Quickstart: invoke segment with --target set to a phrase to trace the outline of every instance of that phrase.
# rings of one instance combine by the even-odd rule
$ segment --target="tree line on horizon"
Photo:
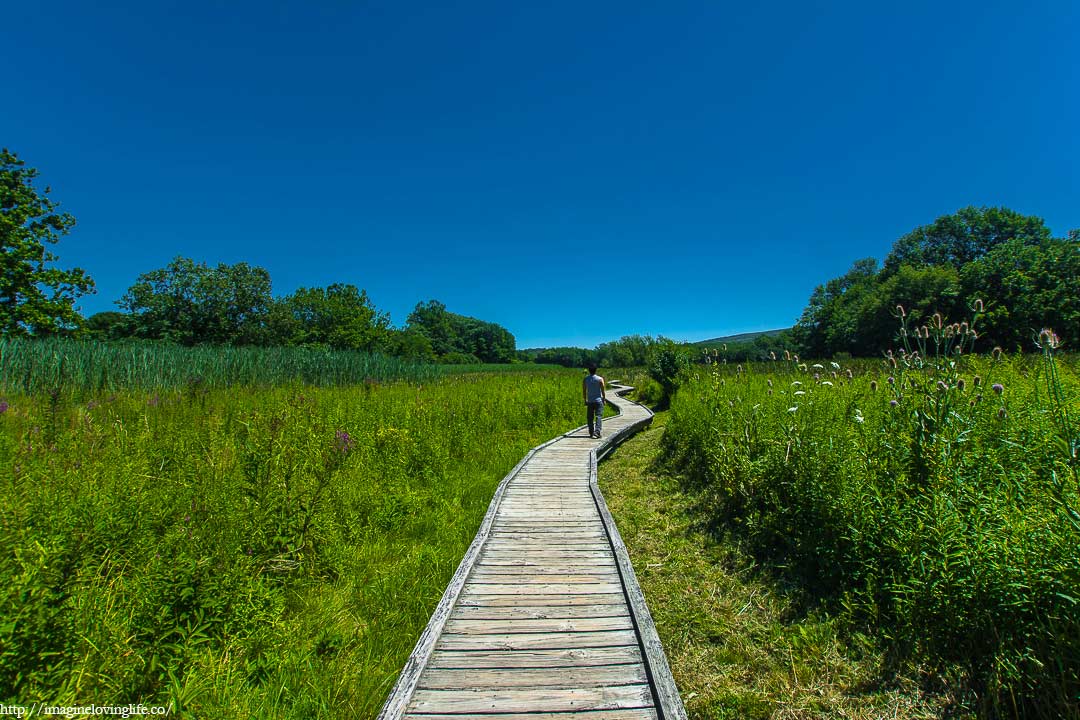
[[[347,283],[301,288],[283,298],[272,295],[269,271],[246,263],[210,265],[179,256],[165,267],[142,274],[117,303],[123,311],[100,312],[84,319],[75,308],[76,298],[95,291],[93,279],[82,269],[62,270],[51,265],[59,258],[47,249],[75,226],[75,219],[34,186],[38,173],[5,148],[0,151],[0,334],[7,336],[68,336],[106,340],[149,340],[189,345],[310,346],[374,352],[421,361],[453,363],[535,362],[581,368],[591,362],[610,367],[647,366],[660,348],[721,362],[759,359],[788,350],[806,357],[875,356],[896,342],[901,313],[913,328],[939,319],[953,324],[968,321],[980,300],[979,349],[1027,347],[1041,327],[1052,327],[1069,348],[1080,339],[1080,229],[1054,239],[1042,219],[1005,208],[968,207],[917,228],[898,239],[880,268],[875,258],[858,259],[847,273],[816,287],[795,326],[778,334],[706,348],[634,334],[593,348],[564,347],[517,350],[514,336],[501,325],[451,312],[437,300],[418,303],[401,328],[395,328],[361,288]]]

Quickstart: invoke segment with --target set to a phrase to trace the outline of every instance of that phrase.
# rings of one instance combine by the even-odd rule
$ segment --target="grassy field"
[[[658,413],[651,427],[628,441],[599,468],[599,483],[629,551],[690,719],[827,718],[935,718],[947,707],[947,697],[924,694],[912,679],[896,676],[884,678],[884,655],[867,637],[853,643],[834,618],[800,608],[798,589],[780,581],[737,548],[712,532],[710,518],[701,511],[708,505],[708,491],[688,486],[681,477],[664,467],[660,451],[669,413]]]
[[[141,341],[108,342],[49,339],[0,338],[0,391],[14,393],[59,392],[64,395],[91,396],[96,393],[130,390],[155,391],[183,389],[194,391],[240,385],[268,386],[295,383],[327,387],[401,380],[429,382],[437,378],[462,373],[527,373],[552,368],[536,364],[482,365],[442,365],[416,362],[364,352],[307,347],[275,347],[269,348],[205,346],[186,347],[161,342]]]
[[[171,704],[184,717],[277,718],[374,717],[478,526],[498,480],[533,446],[581,423],[580,372],[549,370],[514,374],[457,374],[422,383],[369,383],[332,388],[185,385],[179,389],[66,394],[44,391],[2,394],[0,413],[0,700],[6,703],[38,700],[66,704],[145,702]]]
[[[804,611],[827,613],[850,638],[869,637],[887,652],[890,671],[919,667],[928,683],[947,688],[956,710],[986,717],[1075,717],[1080,715],[1080,492],[1077,451],[1080,440],[1080,380],[1073,359],[1055,358],[1049,341],[1042,356],[895,356],[883,362],[842,364],[785,362],[697,369],[675,395],[663,448],[665,463],[678,470],[696,499],[694,511],[701,525],[765,565],[801,594]]]

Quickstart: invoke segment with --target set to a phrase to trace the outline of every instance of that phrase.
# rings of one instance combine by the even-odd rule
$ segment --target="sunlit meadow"
[[[580,423],[578,372],[557,370],[518,374],[462,374],[420,383],[370,381],[337,388],[236,386],[216,389],[192,382],[172,390],[2,392],[0,403],[0,697],[5,703],[37,700],[68,704],[147,702],[169,704],[184,717],[374,717],[476,531],[499,479],[532,447]]]
[[[878,636],[899,666],[909,661],[929,670],[928,682],[944,682],[956,692],[961,706],[985,716],[1058,717],[1077,714],[1080,689],[1080,490],[1077,453],[1080,442],[1080,382],[1073,359],[1058,355],[1060,342],[1050,329],[1033,336],[1034,356],[973,355],[974,324],[948,324],[936,315],[924,325],[911,324],[898,306],[901,346],[874,362],[801,362],[793,356],[750,366],[713,365],[695,370],[673,399],[665,456],[710,496],[708,512],[716,528],[765,559],[812,597],[848,620],[852,631]]]

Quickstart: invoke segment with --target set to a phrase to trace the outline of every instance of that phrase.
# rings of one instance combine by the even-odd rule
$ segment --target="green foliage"
[[[322,386],[334,386],[360,383],[366,380],[384,381],[398,379],[424,381],[433,379],[444,373],[439,367],[371,353],[329,350],[323,347],[282,348],[220,347],[207,346],[185,347],[165,343],[76,341],[59,338],[39,340],[14,338],[0,340],[0,390],[16,393],[40,393],[60,388],[66,393],[80,394],[127,389],[153,390],[186,388],[192,385],[217,388],[243,384],[270,385],[298,382]]]
[[[970,301],[983,297],[987,303],[987,312],[983,322],[984,334],[1002,348],[1014,349],[1026,345],[1038,328],[1055,327],[1068,347],[1076,347],[1080,342],[1080,237],[1068,240],[1047,239],[1034,244],[1013,240],[1000,244],[984,256],[964,267],[960,274],[964,297]]]
[[[65,270],[50,266],[59,258],[47,248],[47,244],[56,244],[76,223],[71,214],[58,212],[58,205],[46,197],[51,191],[47,186],[41,194],[33,185],[38,173],[5,148],[0,150],[0,335],[13,336],[69,334],[79,326],[80,318],[74,307],[75,300],[83,295],[94,292],[94,283],[81,268]]]
[[[1060,717],[1071,712],[1080,689],[1080,557],[1080,490],[1075,453],[1080,442],[1080,379],[1075,366],[1048,355],[1034,363],[1021,357],[969,355],[973,325],[950,325],[936,315],[916,321],[903,317],[906,347],[878,363],[831,364],[773,363],[742,370],[716,366],[698,372],[675,394],[666,442],[666,458],[705,491],[715,523],[782,572],[829,610],[840,613],[853,630],[869,629],[900,659],[918,662],[943,674],[982,716]]]
[[[687,346],[667,340],[659,342],[651,348],[648,366],[648,372],[651,378],[659,384],[663,391],[660,404],[664,406],[671,397],[680,381],[682,375],[691,365],[691,349]]]
[[[287,345],[321,345],[340,350],[380,351],[389,348],[390,323],[389,316],[376,310],[365,292],[350,284],[335,283],[325,288],[302,288],[280,301],[280,306],[273,315],[275,321],[272,336]]]
[[[977,298],[988,308],[981,333],[983,349],[997,345],[1010,348],[1018,347],[1041,327],[1054,326],[1068,343],[1080,339],[1080,238],[1052,239],[1040,218],[1022,215],[1003,208],[966,208],[910,233],[898,240],[880,272],[872,258],[858,261],[849,272],[816,288],[792,334],[800,352],[807,357],[831,357],[840,352],[863,357],[897,340],[893,318],[896,306],[903,306],[913,318],[924,317],[936,310],[947,318],[961,317]]]
[[[425,303],[419,303],[408,317],[407,330],[421,334],[428,339],[433,352],[443,361],[453,364],[476,361],[468,358],[473,357],[484,363],[509,363],[516,358],[514,336],[502,326],[449,312],[442,303],[432,300]]]
[[[172,704],[181,717],[279,718],[374,717],[477,529],[497,482],[529,448],[579,423],[578,373],[455,374],[423,385],[365,383],[332,390],[301,386],[103,393],[76,403],[57,394],[4,394],[0,423],[0,699],[46,698],[59,704]]]
[[[1050,238],[1050,232],[1041,218],[1023,215],[1007,208],[966,207],[953,214],[939,217],[930,225],[919,227],[897,240],[885,262],[884,271],[886,275],[891,275],[904,265],[919,267],[930,265],[949,265],[958,270],[965,265],[982,257],[1001,244],[1012,241],[1022,244],[1037,244]]]
[[[220,264],[215,268],[178,256],[167,267],[141,274],[118,303],[130,313],[130,333],[137,338],[166,340],[186,345],[209,343],[241,345],[252,344],[266,344],[266,322],[272,303],[270,275],[266,270],[243,263],[232,265]]]

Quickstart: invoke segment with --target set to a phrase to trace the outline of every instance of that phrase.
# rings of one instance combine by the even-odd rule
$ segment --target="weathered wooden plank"
[[[533,650],[465,651],[437,650],[432,654],[428,668],[521,668],[536,667],[557,668],[602,666],[624,663],[641,663],[643,657],[637,645],[613,647]]]
[[[501,619],[462,619],[452,616],[444,627],[444,633],[483,635],[517,633],[558,633],[618,630],[633,630],[633,625],[630,616],[590,618],[548,618],[528,620],[519,618]]]
[[[507,688],[581,688],[639,684],[648,682],[643,664],[637,663],[580,668],[446,669],[429,669],[422,676],[418,685],[419,689],[465,689],[474,691]]]
[[[404,717],[408,720],[657,720],[656,708],[627,708],[623,709],[588,711],[561,713],[494,713],[472,714],[409,714]]]
[[[626,599],[623,593],[572,594],[568,593],[550,594],[530,594],[526,596],[517,595],[487,594],[480,592],[474,594],[462,595],[458,602],[459,606],[513,606],[522,607],[563,606],[613,604],[625,603]]]
[[[483,635],[468,635],[443,632],[435,649],[450,650],[516,650],[565,649],[637,645],[637,635],[631,630],[614,630],[610,631],[550,633],[510,633]]]
[[[480,713],[526,711],[533,712],[563,712],[625,708],[652,707],[652,693],[647,683],[599,688],[550,689],[510,689],[477,691],[417,689],[409,706],[409,712]]]
[[[519,562],[515,563],[499,564],[487,562],[479,563],[474,566],[474,572],[482,572],[488,575],[498,575],[519,576],[540,573],[579,575],[617,574],[617,567],[614,562],[605,560],[594,564],[540,563],[524,564]]]
[[[403,716],[408,720],[657,720],[656,708],[629,708],[623,709],[573,712],[563,713],[494,713],[472,714],[410,714]]]
[[[600,604],[596,605],[546,606],[458,606],[451,615],[451,619],[503,619],[516,618],[527,619],[560,618],[564,619],[598,617],[629,617],[629,607],[623,604]]]
[[[610,571],[606,573],[599,573],[572,575],[538,572],[513,575],[505,573],[490,573],[474,570],[469,579],[470,583],[480,585],[484,584],[497,585],[513,585],[520,586],[526,590],[536,586],[550,586],[556,584],[565,584],[575,586],[601,584],[618,585],[620,577],[617,571]]]
[[[619,593],[623,590],[621,584],[613,582],[571,583],[530,583],[527,587],[517,583],[494,583],[468,582],[462,590],[462,597],[467,597],[475,595],[549,595],[572,594],[584,595],[589,594],[608,594]]]

